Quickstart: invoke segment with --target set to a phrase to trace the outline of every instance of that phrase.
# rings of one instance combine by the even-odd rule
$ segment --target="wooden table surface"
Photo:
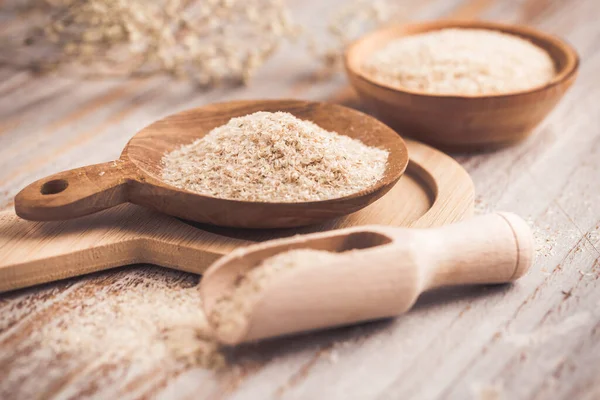
[[[68,309],[101,291],[126,290],[140,279],[190,287],[198,281],[194,276],[149,266],[137,266],[0,295],[0,398],[166,398],[401,399],[599,399],[600,395],[600,114],[598,107],[600,90],[600,2],[596,0],[405,0],[406,18],[414,20],[446,17],[481,18],[528,24],[565,38],[575,46],[583,60],[578,81],[548,119],[524,143],[493,153],[455,156],[474,178],[479,211],[502,210],[517,212],[533,224],[538,242],[538,256],[531,272],[514,285],[443,290],[423,296],[410,313],[398,319],[278,341],[235,351],[229,357],[229,367],[219,371],[157,358],[142,368],[117,368],[102,357],[85,361],[86,349],[69,355],[48,353],[37,337],[52,322],[73,323]],[[57,171],[114,159],[134,132],[158,118],[177,111],[211,102],[233,99],[290,97],[318,100],[339,99],[347,85],[343,76],[319,82],[305,78],[315,62],[293,46],[269,62],[247,88],[219,88],[205,93],[192,85],[161,76],[140,80],[103,80],[87,81],[55,76],[35,77],[25,71],[0,68],[0,206],[10,208],[14,195],[27,183]],[[300,20],[321,20],[326,6],[316,0],[295,4]],[[3,19],[7,24],[23,21]]]

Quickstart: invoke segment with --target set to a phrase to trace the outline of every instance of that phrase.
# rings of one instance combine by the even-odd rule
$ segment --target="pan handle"
[[[24,219],[38,221],[64,220],[91,214],[117,205],[128,201],[128,188],[130,164],[120,160],[105,163],[87,166],[58,173],[39,180],[29,185],[19,192],[15,198],[15,210],[17,215]]]

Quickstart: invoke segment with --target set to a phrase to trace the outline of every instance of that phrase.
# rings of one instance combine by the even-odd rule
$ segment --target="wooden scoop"
[[[422,292],[433,288],[451,285],[505,283],[519,278],[529,269],[533,259],[533,238],[528,225],[518,216],[508,213],[495,213],[439,228],[427,229],[412,229],[375,226],[358,227],[271,241],[238,249],[214,263],[202,278],[200,289],[206,314],[210,316],[216,302],[223,294],[231,291],[240,275],[277,253],[304,248],[341,253],[336,261],[323,265],[305,265],[297,266],[273,276],[261,292],[248,317],[236,332],[222,333],[217,337],[220,342],[232,345],[255,340],[399,315],[411,307]]]
[[[15,198],[15,212],[24,219],[43,221],[68,219],[83,216],[127,202],[149,207],[170,215],[193,221],[231,227],[263,228],[293,227],[313,224],[354,212],[370,204],[390,190],[403,174],[408,162],[408,153],[403,140],[391,129],[374,118],[355,110],[334,104],[289,100],[261,100],[257,101],[240,101],[210,105],[172,115],[158,121],[143,129],[129,142],[118,160],[62,172],[34,182],[21,191]],[[386,149],[390,153],[384,177],[371,187],[344,197],[322,201],[291,203],[273,203],[227,200],[182,190],[164,183],[161,178],[161,160],[164,154],[202,137],[214,128],[228,122],[231,118],[253,113],[259,111],[286,111],[301,119],[310,120],[325,129],[355,138],[370,146]]]

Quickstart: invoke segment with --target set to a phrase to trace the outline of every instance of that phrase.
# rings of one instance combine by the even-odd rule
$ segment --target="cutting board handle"
[[[39,180],[25,187],[15,198],[15,210],[18,216],[28,220],[43,221],[60,220],[73,218],[91,214],[117,205],[128,201],[128,193],[127,186],[131,169],[126,161],[117,160],[105,163],[87,166],[58,173]]]

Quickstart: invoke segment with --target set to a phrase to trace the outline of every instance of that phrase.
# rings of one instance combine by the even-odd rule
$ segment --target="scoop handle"
[[[424,281],[424,290],[442,286],[466,284],[501,283],[516,280],[526,272],[533,262],[534,242],[530,228],[523,219],[513,213],[494,213],[455,224],[422,232],[420,239],[424,249],[423,255],[426,261],[427,270]]]
[[[29,185],[19,192],[15,198],[15,210],[17,215],[24,219],[38,221],[64,220],[91,214],[117,205],[128,201],[127,178],[131,167],[125,162],[119,160],[105,163],[87,166],[58,173],[39,180]]]

